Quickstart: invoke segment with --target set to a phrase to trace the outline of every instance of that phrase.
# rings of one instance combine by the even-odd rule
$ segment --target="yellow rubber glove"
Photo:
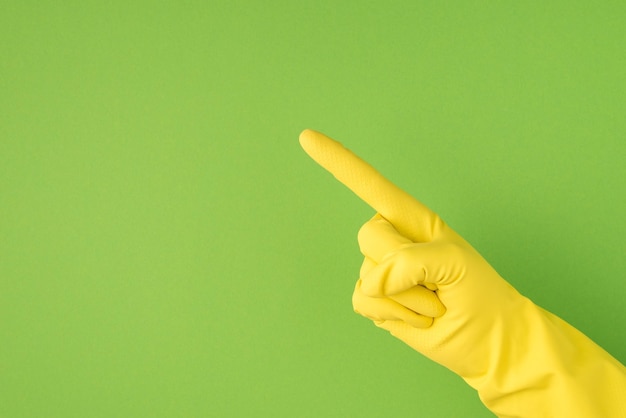
[[[544,310],[519,293],[496,272],[468,243],[441,220],[439,216],[393,184],[339,143],[315,131],[307,130],[300,135],[300,144],[309,155],[378,212],[359,232],[359,245],[365,258],[353,297],[354,309],[416,350],[458,374],[477,391],[483,403],[499,417],[586,417],[603,418],[626,417],[626,370],[622,364],[580,332],[556,316]]]

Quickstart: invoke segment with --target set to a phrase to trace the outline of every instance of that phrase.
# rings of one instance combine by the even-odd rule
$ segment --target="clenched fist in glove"
[[[378,213],[360,229],[358,239],[364,259],[353,297],[354,309],[416,350],[458,374],[477,391],[483,403],[499,417],[588,417],[601,418],[626,417],[626,370],[622,364],[573,327],[520,294],[485,261],[477,251],[428,208],[386,179],[373,168],[337,142],[315,131],[307,130],[300,135],[300,144],[310,156],[372,207]]]

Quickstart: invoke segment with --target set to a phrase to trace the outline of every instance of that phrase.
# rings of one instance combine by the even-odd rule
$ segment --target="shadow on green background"
[[[517,289],[582,330],[621,361],[626,359],[624,333],[626,202],[624,3],[607,1],[603,5],[458,3],[453,7],[432,3],[294,2],[4,2],[0,6],[0,411],[1,417],[252,417],[409,416],[442,417],[492,416],[458,377],[427,360],[353,313],[350,298],[360,263],[355,233],[372,211],[308,159],[297,144],[298,133],[308,126],[334,136],[435,210],[474,245]]]

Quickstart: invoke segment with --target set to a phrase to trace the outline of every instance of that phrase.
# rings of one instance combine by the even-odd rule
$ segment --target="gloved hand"
[[[477,391],[482,401],[492,412],[502,417],[626,417],[626,371],[623,365],[581,333],[561,319],[539,307],[518,292],[507,282],[462,238],[429,209],[380,175],[377,171],[334,140],[314,131],[306,130],[300,135],[300,143],[308,154],[377,211],[376,215],[361,228],[358,239],[361,251],[365,257],[353,297],[354,309],[416,350],[458,374]]]

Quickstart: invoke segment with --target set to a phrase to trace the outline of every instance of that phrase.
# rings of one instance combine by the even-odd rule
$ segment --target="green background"
[[[373,212],[311,161],[299,148],[297,137],[302,128],[314,128],[338,139],[435,210],[474,245],[519,290],[583,331],[624,363],[626,357],[625,327],[626,213],[626,2],[589,2],[177,1],[0,1],[0,417],[394,417],[492,417],[461,379],[426,359],[352,312],[351,295],[361,261],[355,234]]]

